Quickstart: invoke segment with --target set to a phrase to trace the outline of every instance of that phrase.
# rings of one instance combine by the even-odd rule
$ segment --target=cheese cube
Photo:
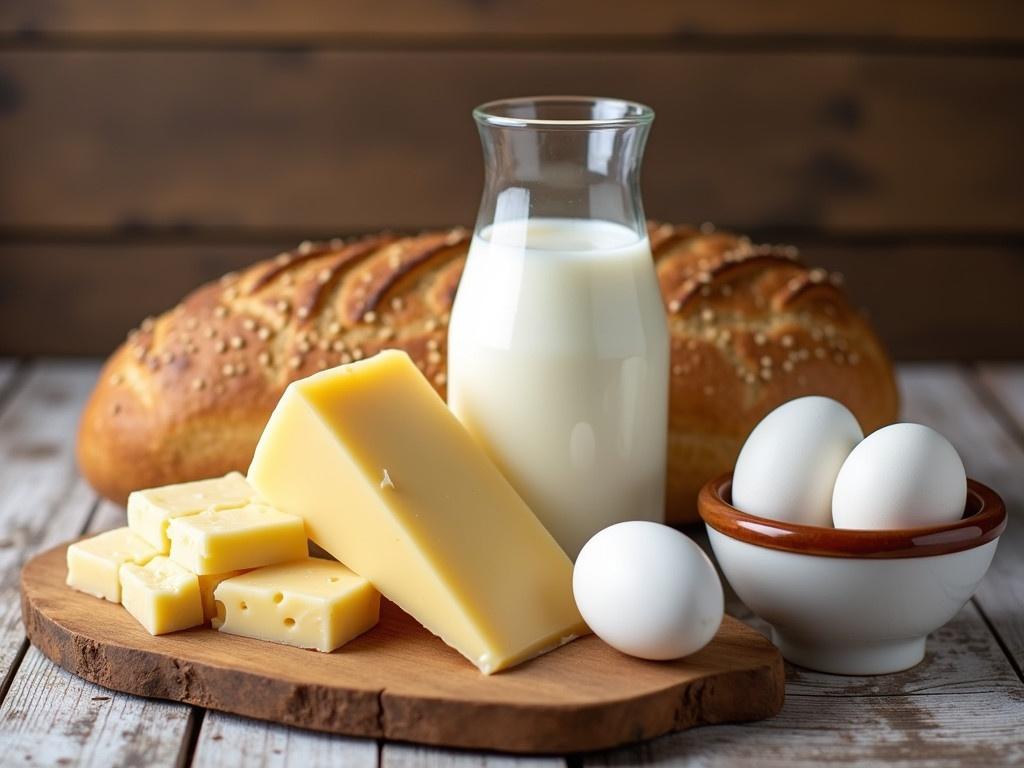
[[[329,652],[373,627],[379,620],[380,595],[367,581],[336,561],[308,558],[295,562],[261,568],[222,582],[215,591],[218,614],[213,620],[213,626],[223,632]]]
[[[70,545],[67,550],[68,573],[66,583],[74,589],[117,603],[121,603],[121,590],[119,578],[119,567],[125,563],[144,564],[157,555],[161,554],[159,550],[124,526],[97,535]]]
[[[198,575],[215,574],[233,570],[247,569],[304,558],[308,553],[306,530],[300,517],[282,512],[267,505],[255,503],[232,509],[210,509],[191,516],[174,518],[170,521],[167,533],[171,542],[169,558]]]
[[[222,581],[246,573],[242,570],[235,570],[224,573],[197,575],[205,621],[210,622],[216,615],[216,610],[214,594],[216,588]]]
[[[260,440],[247,478],[263,499],[280,509],[303,517],[311,539],[374,586],[487,674],[550,650],[588,631],[573,601],[572,565],[568,557],[443,402],[404,352],[387,350],[371,358],[296,381],[286,389]]]
[[[192,515],[207,509],[221,509],[238,507],[255,500],[256,495],[241,473],[233,472],[222,477],[172,485],[132,492],[129,496],[127,504],[128,525],[134,531],[166,554],[169,549],[169,541],[166,535],[168,522],[177,517]]]
[[[157,556],[143,566],[127,564],[121,566],[120,573],[123,606],[137,619],[150,634],[159,635],[200,625],[204,622],[202,605],[197,576],[164,556]]]

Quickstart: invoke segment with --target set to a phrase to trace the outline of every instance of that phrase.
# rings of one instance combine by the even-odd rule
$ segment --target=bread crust
[[[350,241],[311,242],[198,288],[169,312],[145,320],[109,358],[83,413],[78,436],[78,460],[85,478],[103,495],[122,504],[131,490],[246,470],[264,424],[289,381],[393,347],[406,350],[443,397],[446,389],[445,356],[449,313],[468,248],[469,232],[457,229],[405,237],[385,233]],[[889,358],[864,317],[849,306],[836,277],[802,265],[791,247],[754,245],[746,238],[727,233],[652,223],[649,233],[672,332],[667,517],[673,524],[696,521],[695,498],[703,482],[731,467],[748,432],[766,413],[786,400],[809,394],[830,396],[850,406],[866,433],[897,419],[899,398]]]

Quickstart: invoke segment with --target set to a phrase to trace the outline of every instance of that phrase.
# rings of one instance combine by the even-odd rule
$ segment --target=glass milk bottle
[[[585,543],[598,530],[623,520],[663,520],[669,376],[669,342],[666,319],[647,236],[639,188],[641,158],[653,113],[647,106],[618,100],[575,97],[544,97],[487,103],[473,111],[483,143],[486,172],[485,188],[472,244],[453,308],[449,332],[448,398],[451,409],[480,443],[572,559]]]

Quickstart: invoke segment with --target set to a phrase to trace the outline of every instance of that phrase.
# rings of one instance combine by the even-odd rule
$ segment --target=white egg
[[[910,423],[899,423],[882,428],[865,438],[851,453],[841,468],[835,484],[832,503],[834,525],[838,528],[863,529],[893,529],[953,523],[962,517],[966,501],[966,473],[958,453],[946,438],[927,426]]]
[[[680,532],[661,524],[643,521],[631,521],[616,524],[602,530],[590,539],[580,552],[573,572],[573,588],[577,605],[587,624],[598,637],[621,652],[641,658],[656,660],[675,659],[694,653],[708,643],[717,631],[723,617],[723,591],[715,567],[700,547]]]
[[[734,472],[732,484],[732,505],[752,515],[799,524],[830,527],[832,523],[831,505],[835,481],[843,462],[864,436],[854,415],[841,403],[826,397],[810,396],[790,401],[770,412],[751,432],[741,450]]]

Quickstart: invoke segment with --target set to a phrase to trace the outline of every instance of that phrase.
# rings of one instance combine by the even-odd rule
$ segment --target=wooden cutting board
[[[22,614],[29,639],[54,662],[89,681],[127,693],[169,699],[247,716],[332,733],[459,747],[529,753],[561,753],[608,748],[703,724],[753,720],[773,716],[782,706],[784,686],[783,660],[774,647],[758,633],[727,616],[712,644],[693,656],[676,662],[649,662],[622,655],[591,635],[505,672],[487,677],[396,607],[385,602],[379,626],[330,655],[227,635],[203,627],[153,638],[120,606],[76,592],[66,586],[65,545],[36,556],[22,570]]]

